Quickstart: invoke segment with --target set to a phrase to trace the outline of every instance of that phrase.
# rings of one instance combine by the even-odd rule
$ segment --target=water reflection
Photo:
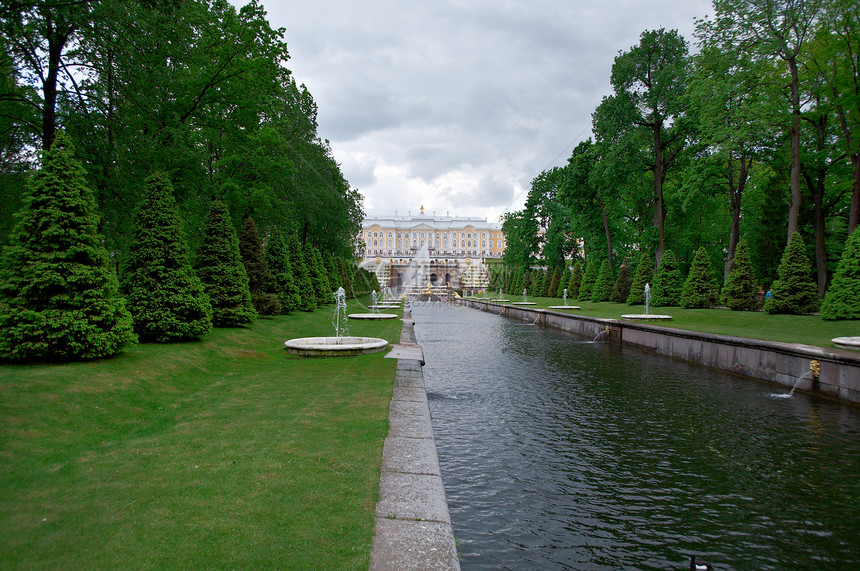
[[[477,310],[435,306],[413,308],[417,335],[427,359],[424,372],[450,510],[464,569],[683,569],[691,552],[723,569],[810,569],[860,563],[860,437],[860,412],[855,408],[796,395],[791,399],[770,399],[771,386],[642,353],[584,341],[543,327],[524,327],[519,323]]]

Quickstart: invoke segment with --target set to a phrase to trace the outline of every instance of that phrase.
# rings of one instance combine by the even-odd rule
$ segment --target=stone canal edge
[[[460,570],[455,541],[446,499],[432,426],[422,369],[424,363],[422,348],[417,345],[410,310],[404,309],[400,343],[386,357],[398,359],[398,363],[389,414],[389,433],[384,443],[374,537],[370,567],[371,571],[406,570]]]

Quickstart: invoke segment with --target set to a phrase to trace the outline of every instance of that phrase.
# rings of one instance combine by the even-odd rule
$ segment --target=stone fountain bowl
[[[831,342],[841,348],[851,349],[856,350],[860,350],[860,336],[852,336],[850,337],[839,337],[831,339]]]
[[[388,342],[384,339],[368,337],[308,337],[287,340],[284,344],[286,348],[290,353],[302,356],[316,357],[349,356],[382,351],[388,346]]]
[[[549,306],[549,309],[560,310],[582,310],[581,306],[572,305],[570,306],[561,306],[555,305],[553,306]]]
[[[624,314],[620,316],[624,320],[656,321],[667,321],[672,320],[672,316],[668,315],[654,314]]]
[[[354,313],[348,315],[349,319],[366,320],[378,320],[393,319],[398,317],[398,314],[382,313]]]

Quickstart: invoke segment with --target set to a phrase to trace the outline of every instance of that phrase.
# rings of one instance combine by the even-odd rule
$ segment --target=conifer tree
[[[306,263],[310,273],[311,282],[316,300],[318,306],[332,303],[334,301],[333,292],[329,284],[326,270],[324,268],[319,250],[309,242],[305,242],[303,249]]]
[[[281,312],[285,314],[298,309],[300,304],[300,298],[290,263],[288,251],[282,236],[279,232],[275,232],[269,238],[266,245],[266,258],[271,274],[270,290],[275,292],[278,297]]]
[[[604,259],[602,263],[597,277],[591,293],[590,301],[595,302],[602,302],[609,301],[612,293],[612,289],[615,279],[611,268],[608,259]]]
[[[822,317],[826,320],[855,319],[860,319],[860,226],[850,235],[845,245],[840,261],[821,308]]]
[[[645,302],[644,292],[646,284],[650,284],[653,278],[652,263],[650,256],[642,253],[630,288],[630,292],[625,303],[629,305],[643,305]]]
[[[569,299],[578,299],[579,290],[584,276],[583,263],[580,259],[574,263],[574,265],[570,274],[568,284],[567,286]]]
[[[632,280],[630,265],[626,259],[622,264],[619,270],[618,276],[614,284],[610,300],[616,303],[626,303],[628,297],[630,292]]]
[[[332,291],[336,291],[343,286],[336,258],[331,252],[327,252],[324,258],[324,263],[326,268],[329,281],[329,285]]]
[[[317,307],[316,297],[311,279],[311,273],[306,264],[303,249],[296,235],[292,234],[287,237],[286,244],[290,263],[300,298],[298,309],[302,311],[314,311]]]
[[[713,273],[706,249],[703,245],[697,250],[681,294],[681,305],[685,308],[711,308],[716,302],[718,293]]]
[[[15,361],[58,361],[101,358],[119,353],[126,345],[136,342],[131,315],[119,291],[119,284],[108,253],[98,232],[99,220],[94,193],[86,184],[84,170],[74,156],[74,148],[65,132],[59,131],[49,150],[42,154],[41,168],[27,181],[22,207],[0,261],[0,359]]]
[[[275,315],[281,311],[280,303],[277,294],[270,290],[272,275],[264,253],[263,246],[257,225],[250,215],[246,215],[243,221],[243,225],[239,237],[239,245],[242,261],[248,278],[252,301],[255,309],[259,315]]]
[[[166,174],[158,172],[151,175],[145,182],[144,197],[135,214],[134,234],[124,268],[122,284],[134,322],[135,331],[142,341],[169,342],[198,338],[212,331],[212,307],[203,285],[192,268],[170,182]]]
[[[765,302],[764,309],[767,313],[798,314],[812,313],[818,309],[819,303],[816,285],[812,278],[811,264],[804,250],[804,242],[799,232],[794,232],[791,236],[787,247],[782,256],[778,270],[778,278],[771,286],[771,298]]]
[[[337,258],[338,266],[341,277],[341,282],[345,290],[347,297],[351,299],[355,297],[354,289],[352,284],[350,267],[347,261],[342,258]]]
[[[237,235],[231,221],[227,206],[220,200],[214,200],[204,228],[204,240],[198,252],[197,272],[211,301],[213,310],[213,325],[218,326],[237,326],[251,323],[256,319],[257,315],[252,302],[247,275],[241,259]]]
[[[563,297],[565,289],[568,289],[568,297],[575,297],[575,295],[571,295],[571,291],[569,288],[569,286],[572,274],[571,268],[569,268],[565,265],[560,271],[560,278],[556,293],[556,297]]]
[[[545,279],[545,272],[539,269],[534,271],[534,279],[531,288],[533,291],[532,295],[537,297],[542,295]]]
[[[741,240],[737,245],[734,258],[734,263],[722,293],[722,304],[733,310],[755,311],[761,306],[758,297],[758,289],[755,282],[753,268],[746,249],[745,241]]]
[[[588,261],[585,269],[577,296],[577,300],[586,301],[590,300],[592,291],[597,278],[598,269],[596,267],[593,261]]]
[[[562,276],[561,272],[561,268],[556,267],[552,274],[547,291],[547,297],[559,297],[557,294],[561,281]]]
[[[666,250],[662,258],[651,289],[652,295],[652,302],[654,306],[679,306],[683,283],[680,270],[677,263],[677,258],[671,250]]]

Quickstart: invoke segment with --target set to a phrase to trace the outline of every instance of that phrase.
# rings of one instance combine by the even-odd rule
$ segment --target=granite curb
[[[408,570],[456,570],[460,569],[438,458],[421,367],[424,363],[420,346],[416,345],[411,315],[407,309],[404,314],[401,342],[407,346],[405,351],[394,351],[385,357],[398,358],[394,389],[389,411],[389,432],[384,444],[374,538],[370,567],[371,571]]]

